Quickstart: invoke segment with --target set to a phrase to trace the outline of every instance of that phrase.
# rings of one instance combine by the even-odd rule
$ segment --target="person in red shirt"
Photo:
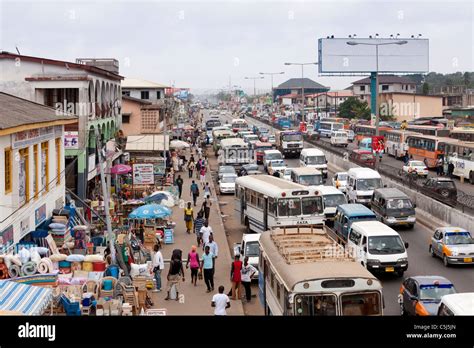
[[[238,255],[235,255],[234,261],[231,266],[231,272],[230,276],[232,284],[232,288],[231,290],[232,296],[232,300],[236,300],[236,294],[238,290],[239,298],[241,297],[241,289],[240,291],[241,283],[241,277],[242,261],[240,261],[240,255],[236,254]]]

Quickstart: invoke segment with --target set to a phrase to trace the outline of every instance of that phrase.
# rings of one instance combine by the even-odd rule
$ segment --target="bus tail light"
[[[282,192],[281,196],[284,197],[286,196],[286,193],[284,192]]]

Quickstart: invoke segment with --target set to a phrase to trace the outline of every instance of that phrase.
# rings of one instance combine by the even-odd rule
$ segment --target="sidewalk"
[[[169,264],[165,263],[165,270],[162,271],[162,291],[158,293],[153,293],[154,308],[167,308],[167,315],[213,315],[214,309],[211,305],[211,300],[220,285],[225,286],[225,294],[229,291],[231,285],[230,281],[231,255],[228,247],[224,227],[209,169],[205,179],[211,184],[212,195],[211,199],[212,203],[210,217],[210,224],[214,233],[214,238],[219,248],[219,253],[216,263],[216,267],[214,279],[215,287],[215,291],[210,293],[206,293],[206,286],[203,280],[198,280],[196,288],[191,282],[190,269],[185,269],[185,282],[179,282],[180,295],[184,294],[184,304],[179,301],[171,300],[165,301],[167,284],[166,276],[167,276]],[[173,249],[181,249],[183,252],[183,261],[184,265],[192,245],[196,245],[196,235],[193,233],[187,235],[184,220],[184,204],[192,200],[190,193],[191,180],[195,180],[199,184],[199,180],[195,178],[195,172],[193,179],[189,179],[187,170],[179,173],[184,181],[182,197],[183,201],[173,208],[172,220],[176,222],[176,227],[174,233],[174,244],[162,245],[162,253],[165,260],[170,259]],[[227,311],[227,315],[244,315],[242,303],[240,300],[234,301],[231,300],[231,306]],[[197,202],[197,206],[193,207],[195,217],[202,204],[204,197],[203,189],[200,186],[200,196]],[[199,255],[202,256],[202,248],[198,248]],[[186,157],[189,158],[189,152]]]

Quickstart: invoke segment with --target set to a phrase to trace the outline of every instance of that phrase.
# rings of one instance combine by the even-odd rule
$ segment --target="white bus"
[[[220,148],[218,151],[218,163],[221,165],[240,165],[252,163],[254,160],[253,153],[248,144],[244,142],[244,140],[240,138],[226,138],[220,140]]]
[[[261,235],[259,241],[260,246],[259,269],[259,297],[267,315],[308,316],[349,316],[353,315],[378,316],[383,315],[383,299],[382,286],[379,280],[360,264],[346,254],[342,246],[338,245],[322,228],[303,228],[277,229]]]
[[[333,131],[343,130],[344,126],[343,123],[335,122],[326,122],[324,121],[319,123],[319,132],[320,136],[322,136],[330,138]]]
[[[409,131],[399,130],[388,130],[385,135],[385,150],[389,155],[393,156],[397,159],[403,157],[408,149],[408,145],[406,142],[407,137],[411,135],[418,135],[419,133]]]
[[[231,125],[232,123],[232,130],[236,133],[239,131],[248,129],[248,124],[246,120],[242,119],[233,119]]]
[[[466,142],[453,139],[452,141],[441,142],[439,146],[440,150],[444,152],[447,158],[448,162],[452,162],[454,164],[454,168],[453,175],[460,177],[462,176],[465,178],[469,179],[470,183],[474,185],[474,142]]]
[[[272,176],[266,175],[250,175],[237,178],[235,196],[236,210],[239,212],[242,224],[246,226],[248,231],[263,232],[275,227],[306,225],[322,225],[324,222],[324,214],[322,198],[317,190],[305,186]]]

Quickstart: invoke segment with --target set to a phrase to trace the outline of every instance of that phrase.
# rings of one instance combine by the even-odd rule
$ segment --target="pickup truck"
[[[259,258],[260,251],[259,248],[259,243],[260,233],[252,233],[248,234],[243,234],[241,243],[235,243],[233,248],[234,250],[234,255],[240,255],[240,259],[242,262],[247,255],[249,258],[249,263],[258,270]],[[253,275],[252,280],[258,280],[258,271]]]

